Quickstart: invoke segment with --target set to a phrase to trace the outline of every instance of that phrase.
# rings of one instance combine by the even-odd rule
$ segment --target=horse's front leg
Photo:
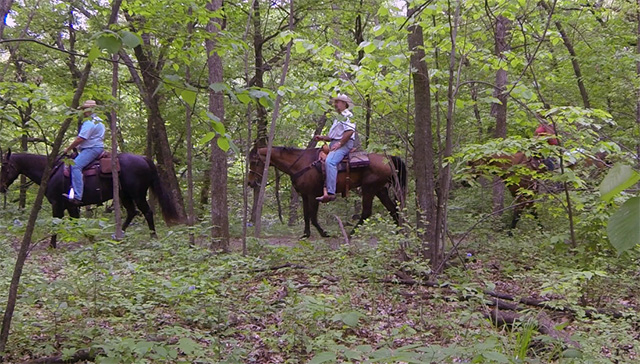
[[[310,220],[314,227],[315,226],[317,230],[322,237],[329,237],[329,233],[328,235],[325,230],[319,225],[317,217],[318,213],[319,203],[318,199],[317,201],[312,195],[312,197],[308,199],[309,203],[309,210]]]
[[[350,236],[354,234],[357,227],[359,226],[367,219],[372,215],[372,206],[374,195],[371,191],[365,191],[363,188],[362,195],[362,210],[361,217],[357,224],[355,225],[353,229],[349,234]]]
[[[302,238],[309,238],[310,236],[310,224],[309,211],[309,207],[308,203],[309,199],[307,195],[302,195],[303,205],[304,225],[305,223],[304,232]]]
[[[59,203],[53,203],[52,206],[52,216],[55,218],[63,218],[64,214],[65,206]],[[52,234],[50,242],[50,247],[55,249],[56,247],[57,249],[57,234]],[[75,207],[76,211],[76,217],[79,217],[79,212],[77,211],[77,207]],[[69,210],[70,216],[72,216],[71,211],[72,210]]]

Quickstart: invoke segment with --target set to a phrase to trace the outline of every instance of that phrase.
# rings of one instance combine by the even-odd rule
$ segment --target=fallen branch
[[[56,355],[32,360],[21,363],[23,364],[55,364],[72,363],[84,361],[95,361],[97,354],[103,354],[104,352],[100,349],[92,352],[88,350],[79,350],[70,357],[65,359],[64,360],[62,355]]]

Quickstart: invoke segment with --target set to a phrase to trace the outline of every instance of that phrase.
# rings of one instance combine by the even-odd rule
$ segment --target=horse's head
[[[0,193],[6,193],[9,185],[17,178],[19,174],[17,169],[15,165],[11,160],[11,150],[9,149],[6,155],[2,159],[0,173]]]
[[[258,151],[257,147],[251,148],[248,158],[249,158],[250,166],[248,174],[248,185],[253,188],[257,187],[261,182],[264,169],[264,162]]]

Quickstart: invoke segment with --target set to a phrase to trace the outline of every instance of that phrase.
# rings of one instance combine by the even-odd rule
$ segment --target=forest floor
[[[347,245],[334,225],[334,238],[298,239],[291,229],[274,224],[265,230],[263,238],[247,238],[247,256],[242,256],[242,239],[234,237],[230,254],[216,254],[207,249],[208,239],[202,234],[195,246],[189,246],[187,230],[161,228],[158,240],[149,240],[145,225],[135,224],[122,242],[110,241],[108,233],[85,219],[64,228],[69,234],[56,250],[47,249],[47,234],[39,233],[24,272],[6,358],[6,362],[25,363],[42,358],[107,363],[300,363],[460,363],[638,363],[640,345],[640,288],[636,282],[640,273],[634,256],[616,258],[604,251],[591,251],[586,254],[568,248],[550,233],[525,224],[528,233],[511,236],[493,228],[479,229],[467,237],[442,274],[433,276],[428,263],[419,259],[420,245],[385,219],[377,218],[366,224]],[[0,269],[0,290],[7,293],[15,254],[20,243],[19,230],[4,225]],[[463,234],[453,234],[454,241]]]

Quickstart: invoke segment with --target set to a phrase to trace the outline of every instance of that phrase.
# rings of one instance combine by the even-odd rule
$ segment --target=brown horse
[[[539,184],[543,177],[542,173],[548,172],[547,168],[543,163],[541,158],[529,156],[522,152],[518,152],[512,155],[502,154],[495,154],[473,161],[469,162],[473,174],[483,173],[496,175],[503,181],[513,197],[514,212],[510,228],[515,228],[524,210],[533,206],[534,201],[531,197],[539,188]],[[599,170],[609,167],[606,158],[607,154],[603,152],[599,152],[594,155],[580,153],[579,158],[572,160],[566,167],[573,169],[580,164],[586,167],[594,167]],[[532,214],[536,215],[535,210]]]
[[[310,237],[310,222],[315,226],[321,236],[329,236],[318,223],[317,216],[319,203],[315,197],[323,195],[324,180],[321,170],[321,163],[319,157],[320,149],[300,149],[284,147],[273,147],[270,164],[279,170],[291,176],[294,189],[302,196],[305,226],[303,237]],[[379,154],[369,154],[370,166],[350,170],[349,190],[361,186],[362,194],[362,210],[361,217],[356,227],[371,216],[373,197],[377,196],[396,222],[400,223],[395,199],[389,196],[389,187],[394,186],[396,192],[394,196],[403,200],[406,193],[406,184],[407,172],[405,163],[398,157],[392,156],[388,158]],[[258,185],[262,176],[267,148],[253,148],[249,156],[250,160],[249,185],[253,187]],[[337,180],[336,193],[344,193],[347,185],[347,176],[345,172],[339,172]]]

